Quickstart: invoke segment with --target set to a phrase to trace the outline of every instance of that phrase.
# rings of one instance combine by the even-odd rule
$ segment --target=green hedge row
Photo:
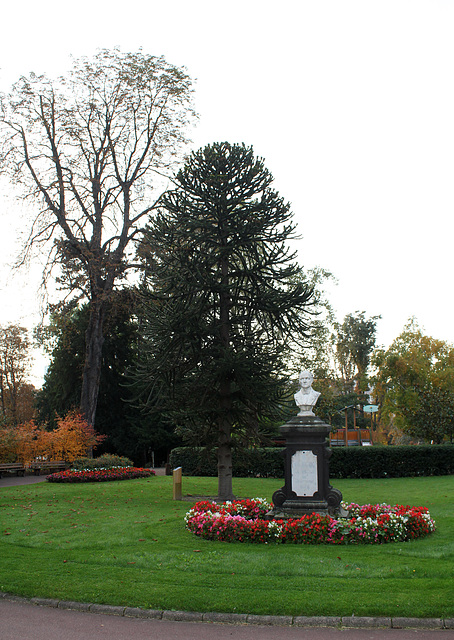
[[[104,454],[96,458],[90,458],[84,457],[76,459],[71,463],[71,468],[75,470],[99,469],[100,468],[109,469],[117,467],[133,467],[134,465],[132,461],[127,457],[123,457],[113,454]]]
[[[417,446],[351,447],[347,448],[339,447],[332,450],[333,454],[330,461],[330,476],[340,478],[374,478],[449,475],[454,473],[454,445],[419,445]]]
[[[330,459],[330,478],[375,478],[444,475],[454,474],[454,445],[431,445],[427,446],[342,447],[332,448],[332,455]],[[283,448],[261,448],[255,449],[233,451],[233,477],[284,477],[284,465]],[[172,468],[182,467],[184,476],[217,476],[217,464],[215,451],[208,451],[201,447],[183,447],[172,450],[170,457],[170,464]]]
[[[284,467],[283,449],[277,448],[258,448],[260,449],[237,450],[233,452],[233,476],[238,477],[283,477]],[[216,453],[213,449],[209,451],[201,447],[182,447],[171,450],[169,462],[172,468],[182,467],[183,475],[194,476],[217,476],[217,464]]]

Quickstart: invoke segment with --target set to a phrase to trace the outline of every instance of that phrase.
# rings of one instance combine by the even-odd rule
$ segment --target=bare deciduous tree
[[[171,167],[185,141],[185,131],[193,116],[191,81],[185,70],[171,65],[163,59],[143,54],[102,50],[92,59],[73,60],[72,72],[56,81],[34,74],[21,78],[8,95],[2,96],[0,123],[3,142],[0,158],[0,169],[8,173],[25,198],[31,200],[35,213],[23,256],[24,260],[33,248],[46,246],[48,258],[43,280],[47,281],[55,265],[59,266],[59,281],[72,297],[88,298],[90,307],[80,407],[89,424],[94,424],[102,354],[104,317],[109,298],[131,267],[130,245],[140,232],[142,220],[152,211],[159,199],[159,175]]]

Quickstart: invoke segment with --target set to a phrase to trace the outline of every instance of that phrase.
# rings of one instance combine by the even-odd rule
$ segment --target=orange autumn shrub
[[[70,463],[77,458],[86,455],[88,450],[95,449],[95,447],[107,437],[96,433],[92,425],[87,422],[78,411],[71,411],[63,418],[58,417],[57,424],[57,428],[51,433],[52,437],[49,444],[48,457],[55,460],[64,460]]]
[[[49,431],[43,426],[39,426],[32,420],[10,428],[0,428],[0,461],[7,462],[19,461],[26,466],[37,459],[58,460],[64,460],[70,463],[78,457],[85,456],[90,449],[94,448],[107,437],[97,434],[92,426],[76,411],[71,411],[64,418],[59,417],[57,421],[57,429]]]
[[[14,429],[15,433],[16,447],[15,446],[16,461],[20,462],[25,465],[27,465],[38,457],[43,455],[43,449],[45,445],[46,437],[43,432],[43,428],[36,424],[33,419],[29,421],[18,425]]]
[[[0,427],[0,463],[11,463],[16,461],[16,439],[15,428],[8,426]]]

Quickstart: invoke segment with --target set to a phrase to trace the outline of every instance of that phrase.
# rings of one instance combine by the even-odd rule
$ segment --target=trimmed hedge
[[[334,449],[330,462],[330,476],[340,478],[375,478],[398,477],[425,476],[447,475],[454,474],[454,445],[419,445],[415,446],[352,447],[348,448],[341,447]]]
[[[283,477],[284,471],[284,459],[282,453],[285,449],[277,448],[258,448],[260,449],[237,450],[233,451],[233,475],[237,477]],[[183,474],[189,476],[200,476],[217,477],[217,459],[215,450],[207,450],[202,447],[181,447],[172,450],[169,461],[172,468],[182,467]]]
[[[331,448],[332,454],[330,461],[330,478],[377,478],[446,475],[454,474],[454,445],[419,445],[417,446],[347,447]],[[260,448],[259,449],[239,450],[233,452],[233,477],[284,477],[284,448]],[[215,450],[208,451],[201,447],[181,447],[173,450],[170,455],[171,468],[182,467],[185,476],[217,476],[217,463]]]
[[[133,467],[134,465],[132,461],[127,457],[123,457],[113,454],[104,454],[96,458],[91,458],[85,457],[76,459],[71,463],[71,468],[75,470],[79,470],[96,469],[100,468],[107,469],[119,467]]]

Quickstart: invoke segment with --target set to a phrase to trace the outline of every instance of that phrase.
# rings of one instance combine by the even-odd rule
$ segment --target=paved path
[[[9,474],[0,479],[0,489],[3,487],[20,486],[42,482],[46,482],[46,475],[33,475],[17,476]],[[155,471],[156,475],[165,475],[165,468],[156,468]],[[4,640],[1,637],[0,640]]]
[[[238,640],[454,640],[454,630],[442,629],[435,630],[419,629],[346,629],[285,626],[241,625],[190,622],[133,618],[85,612],[35,605],[19,600],[0,599],[0,640],[227,640],[233,637]]]
[[[5,487],[18,486],[32,484],[40,482],[44,482],[46,480],[46,476],[42,476],[28,475],[23,477],[21,476],[16,476],[9,475],[4,477],[0,478],[0,488]]]

